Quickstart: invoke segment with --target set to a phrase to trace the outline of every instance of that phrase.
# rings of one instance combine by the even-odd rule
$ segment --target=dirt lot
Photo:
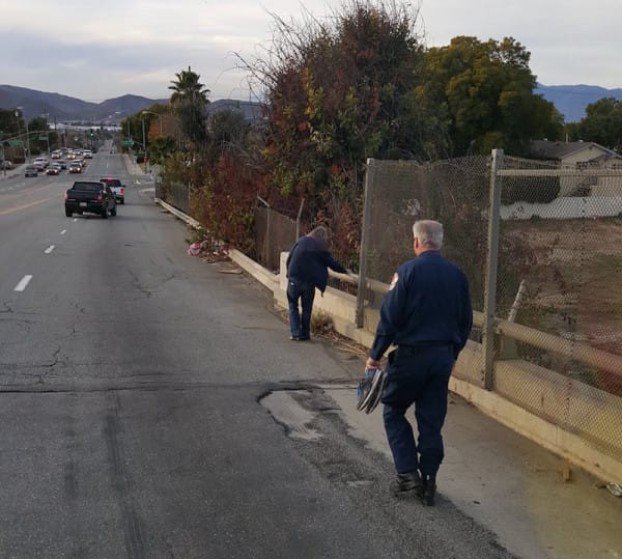
[[[544,220],[504,223],[503,235],[519,235],[534,253],[535,263],[524,278],[527,286],[527,296],[520,310],[517,321],[559,336],[584,342],[608,352],[622,356],[622,219]],[[500,281],[504,281],[504,270],[500,270]]]

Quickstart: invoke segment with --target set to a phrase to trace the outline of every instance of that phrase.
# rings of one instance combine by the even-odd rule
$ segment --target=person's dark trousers
[[[402,474],[420,471],[423,476],[435,477],[444,456],[444,450],[441,432],[447,412],[448,384],[454,362],[453,347],[448,346],[400,347],[389,355],[387,383],[382,399],[384,406],[383,416],[385,428],[392,453],[397,473]],[[414,403],[419,436],[417,445],[415,441],[412,428],[405,416],[406,411]]]
[[[307,282],[303,282],[291,277],[288,281],[287,295],[289,310],[290,329],[292,337],[297,339],[304,340],[309,339],[310,335],[310,326],[313,304],[315,293],[315,287]],[[300,313],[300,306],[302,310]]]

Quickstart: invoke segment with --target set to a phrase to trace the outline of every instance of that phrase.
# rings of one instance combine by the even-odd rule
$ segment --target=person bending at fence
[[[415,258],[402,265],[395,273],[388,292],[382,304],[380,319],[367,363],[367,367],[379,367],[383,355],[392,343],[398,347],[388,355],[387,382],[381,400],[384,404],[383,419],[398,478],[391,484],[391,491],[397,497],[416,495],[427,505],[433,505],[436,488],[436,476],[444,456],[443,442],[441,432],[447,411],[448,384],[455,360],[465,345],[472,326],[472,312],[467,277],[458,267],[444,258],[440,252],[443,240],[443,228],[441,223],[429,220],[415,222],[413,229]],[[418,445],[414,441],[413,429],[404,414],[413,403],[418,430]]]
[[[312,310],[316,286],[323,294],[326,288],[328,279],[328,267],[339,273],[348,273],[346,269],[332,257],[328,249],[328,230],[323,226],[318,226],[306,235],[299,238],[290,251],[287,260],[287,275],[288,281],[287,294],[291,335],[290,339],[296,341],[305,341],[310,339],[310,326]]]

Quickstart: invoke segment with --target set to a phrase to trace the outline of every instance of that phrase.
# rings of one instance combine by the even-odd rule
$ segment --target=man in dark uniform
[[[398,497],[414,494],[421,498],[425,504],[433,505],[436,488],[436,475],[444,456],[443,442],[441,432],[447,411],[448,383],[456,358],[465,345],[472,326],[472,312],[467,278],[458,267],[441,256],[443,233],[442,223],[423,219],[413,225],[415,258],[402,265],[394,275],[390,288],[383,302],[375,339],[367,363],[367,367],[378,367],[383,355],[393,342],[398,348],[389,354],[387,382],[382,399],[384,406],[383,418],[398,477],[391,485],[392,493]],[[404,414],[414,402],[419,437],[416,445],[411,425]]]
[[[310,324],[316,286],[323,294],[326,288],[328,279],[328,267],[339,273],[348,273],[348,271],[332,257],[328,249],[328,230],[323,226],[318,226],[297,241],[292,248],[287,259],[287,275],[288,281],[287,294],[291,334],[290,339],[297,341],[305,341],[310,339]],[[302,308],[302,315],[299,309],[299,302]]]

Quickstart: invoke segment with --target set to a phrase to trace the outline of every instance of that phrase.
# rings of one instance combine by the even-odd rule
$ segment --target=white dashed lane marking
[[[77,222],[78,221],[76,217],[75,219],[74,217],[73,222]]]
[[[25,275],[16,286],[13,291],[19,292],[23,292],[26,288],[31,280],[33,276],[31,275]]]
[[[54,250],[55,246],[56,245],[50,245],[44,252],[45,254],[49,254]]]
[[[67,230],[65,229],[66,230],[62,230],[60,233],[60,235],[62,235],[66,234]]]

